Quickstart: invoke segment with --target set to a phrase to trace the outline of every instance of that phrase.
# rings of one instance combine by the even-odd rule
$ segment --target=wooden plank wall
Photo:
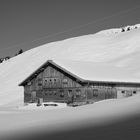
[[[97,88],[98,87],[94,88],[87,88],[87,99],[90,100],[91,100],[91,99],[95,101],[107,99],[116,98],[117,96],[117,90],[114,88],[99,87]]]
[[[40,98],[44,98],[44,101],[49,100],[61,100],[65,101],[68,96],[68,91],[71,90],[72,90],[72,94],[74,94],[74,90],[78,89],[78,88],[82,87],[79,83],[73,80],[64,74],[54,68],[50,66],[48,66],[44,71],[37,75],[37,77],[28,82],[28,83],[24,88],[25,101],[28,100],[26,101],[32,100],[32,97],[28,95],[30,94],[34,91],[36,91],[37,97]],[[65,95],[65,97],[64,98],[60,97],[60,93],[61,95],[62,93],[62,89],[66,89],[63,91]],[[57,93],[57,95],[54,94]]]
[[[138,94],[140,94],[140,87],[133,85],[135,86],[118,85],[116,86],[117,92],[117,98],[124,98]]]
[[[130,96],[135,94],[140,93],[140,87],[129,85],[121,85],[109,86],[107,83],[103,85],[104,84],[98,83],[94,84],[86,85],[83,86],[76,81],[72,79],[63,73],[59,71],[53,67],[52,66],[48,66],[45,70],[36,76],[37,77],[33,79],[27,83],[24,88],[24,100],[25,102],[29,102],[32,101],[32,97],[31,93],[35,91],[36,93],[37,98],[43,98],[45,102],[46,101],[60,101],[65,102],[71,100],[73,95],[75,101],[84,101],[91,100],[96,101],[105,99],[116,98],[121,98]],[[122,93],[122,91],[125,91],[125,93]],[[136,93],[133,92],[136,91]]]

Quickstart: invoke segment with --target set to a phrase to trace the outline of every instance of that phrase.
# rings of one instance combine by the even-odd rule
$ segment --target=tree
[[[23,50],[21,48],[18,53],[18,54],[22,54],[23,52]]]
[[[123,27],[121,32],[125,32],[125,29]]]
[[[3,61],[3,58],[0,58],[0,63],[4,62]]]

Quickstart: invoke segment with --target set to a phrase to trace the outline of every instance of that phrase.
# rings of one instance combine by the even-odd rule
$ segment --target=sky
[[[131,25],[140,23],[140,0],[0,0],[0,58],[7,56],[13,57],[21,48],[25,51],[43,44],[72,37],[78,36],[82,35],[93,34],[101,30],[112,28],[122,27],[127,25]]]

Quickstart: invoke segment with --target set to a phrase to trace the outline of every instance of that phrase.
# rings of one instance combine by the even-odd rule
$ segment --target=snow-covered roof
[[[117,82],[140,82],[140,79],[136,77],[138,76],[134,74],[134,70],[133,67],[118,67],[117,65],[104,63],[100,63],[85,61],[77,61],[59,60],[54,60],[54,62],[58,65],[62,67],[68,71],[69,71],[73,74],[81,78],[82,79],[92,81],[100,81]]]
[[[130,68],[118,67],[114,65],[109,64],[90,62],[82,61],[78,61],[60,60],[48,60],[30,75],[22,82],[18,85],[24,85],[30,78],[34,77],[34,75],[39,73],[41,68],[50,64],[54,65],[68,74],[82,82],[112,82],[119,83],[140,84],[140,79],[137,79],[134,74],[133,76],[132,69]]]

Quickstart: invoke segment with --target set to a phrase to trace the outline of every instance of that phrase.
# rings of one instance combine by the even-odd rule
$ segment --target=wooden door
[[[31,94],[31,96],[32,102],[36,102],[36,91],[32,91]]]

